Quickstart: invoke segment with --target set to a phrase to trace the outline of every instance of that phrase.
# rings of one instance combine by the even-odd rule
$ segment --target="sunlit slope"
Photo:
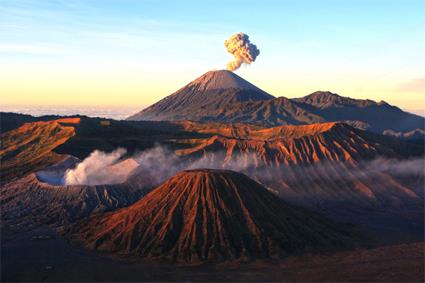
[[[2,143],[0,152],[1,164],[1,176],[2,183],[18,178],[36,170],[39,170],[62,160],[66,157],[55,153],[52,151],[75,135],[75,129],[73,125],[79,123],[79,118],[71,118],[69,119],[61,119],[52,121],[27,123],[17,129],[5,133],[1,135],[1,139]]]
[[[95,216],[74,225],[68,232],[74,240],[89,248],[104,251],[143,257],[166,258],[191,262],[210,260],[216,261],[283,256],[295,252],[317,250],[330,250],[352,246],[356,241],[348,232],[332,223],[304,210],[290,206],[258,183],[238,172],[205,169],[182,172],[168,180],[132,206],[104,215]]]

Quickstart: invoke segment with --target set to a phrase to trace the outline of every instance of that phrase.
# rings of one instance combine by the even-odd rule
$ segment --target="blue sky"
[[[280,1],[96,1],[0,0],[0,89],[5,102],[11,104],[37,103],[66,104],[90,104],[94,103],[140,105],[145,106],[172,92],[209,70],[224,68],[231,57],[224,48],[223,41],[234,33],[241,31],[248,34],[261,52],[256,62],[237,71],[243,77],[276,96],[299,97],[319,89],[332,91],[347,96],[389,101],[406,109],[419,110],[423,107],[425,48],[425,5],[423,0],[402,0]]]

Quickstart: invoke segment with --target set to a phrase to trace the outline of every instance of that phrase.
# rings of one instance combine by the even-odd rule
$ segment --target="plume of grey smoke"
[[[126,180],[130,170],[125,166],[113,166],[126,152],[124,148],[119,148],[111,153],[107,153],[97,150],[93,151],[90,155],[81,162],[73,169],[67,169],[62,180],[65,185],[87,185],[110,184],[120,183]]]
[[[186,167],[180,158],[172,151],[166,147],[159,145],[155,145],[154,147],[137,154],[134,157],[138,164],[138,168],[132,173],[133,178],[137,178],[139,182],[147,186],[154,186],[158,185],[178,172],[185,169]]]
[[[215,169],[227,169],[235,171],[242,172],[258,167],[259,163],[257,155],[253,153],[241,154],[237,154],[229,159],[224,152],[213,152],[211,153],[205,153],[202,157],[196,158],[188,158],[185,163],[186,163],[185,169],[190,169],[204,168]]]
[[[232,35],[229,39],[225,40],[224,44],[228,52],[234,56],[234,59],[227,64],[227,69],[231,71],[237,70],[243,63],[250,64],[255,61],[256,58],[260,53],[259,49],[253,44],[249,41],[249,36],[241,32]]]
[[[218,152],[208,153],[202,156],[197,156],[187,158],[179,156],[173,151],[161,145],[157,145],[138,154],[133,157],[138,163],[138,168],[131,173],[131,179],[136,180],[137,184],[149,187],[153,187],[160,184],[177,173],[184,170],[205,168],[214,169],[230,169],[236,171],[244,171],[255,163],[254,161],[256,157],[254,154],[238,155],[230,160],[226,160],[226,156],[224,152]]]

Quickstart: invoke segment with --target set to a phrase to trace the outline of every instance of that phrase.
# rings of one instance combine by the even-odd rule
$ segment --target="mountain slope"
[[[300,209],[288,205],[255,181],[242,174],[230,171],[204,169],[182,172],[171,178],[134,205],[109,214],[95,216],[74,225],[68,232],[73,239],[88,247],[98,250],[137,255],[143,257],[153,257],[168,258],[190,262],[210,260],[222,261],[243,258],[272,257],[308,250],[322,250],[340,248],[351,245],[356,241],[333,223]]]
[[[341,123],[325,123],[321,124],[294,126],[284,126],[240,132],[232,131],[230,135],[217,135],[195,141],[191,140],[191,146],[176,151],[177,154],[193,163],[212,168],[235,168],[275,190],[283,198],[297,204],[317,209],[341,206],[352,207],[390,207],[423,206],[423,194],[424,174],[419,172],[424,169],[422,158],[423,150],[420,145],[408,144],[395,139],[363,131]]]
[[[75,128],[71,125],[80,123],[80,118],[65,118],[52,121],[40,122],[26,123],[17,129],[6,132],[1,135],[1,139],[2,143],[0,151],[1,167],[1,176],[0,174],[1,183],[16,179],[36,170],[42,169],[47,166],[52,165],[64,159],[67,156],[54,153],[53,150],[76,135]]]
[[[52,185],[46,182],[42,182],[36,174],[32,173],[18,180],[2,186],[0,199],[2,214],[2,225],[10,225],[11,227],[28,229],[42,225],[60,226],[97,212],[101,212],[127,206],[135,202],[146,193],[146,189],[140,184],[131,180],[126,181],[120,184],[102,185]]]
[[[75,124],[53,121],[27,124],[2,135],[2,180],[6,183],[34,172],[43,180],[47,175],[38,171],[71,155],[83,160],[95,150],[110,152],[119,147],[126,148],[129,154],[147,153],[149,157],[130,184],[136,189],[144,187],[148,191],[180,170],[195,168],[215,168],[237,170],[262,183],[290,203],[307,207],[319,212],[328,211],[328,215],[340,217],[342,211],[355,210],[369,217],[374,214],[377,220],[369,227],[378,227],[382,216],[391,218],[394,213],[403,218],[398,223],[410,224],[409,231],[423,230],[423,217],[419,217],[419,224],[408,217],[410,213],[404,211],[411,209],[422,216],[424,199],[424,177],[423,146],[357,129],[341,123],[328,123],[294,126],[289,125],[269,128],[244,124],[202,123],[197,122],[119,121],[109,120],[106,126],[103,119],[81,118]],[[73,188],[59,187],[45,189],[29,177],[11,183],[14,189],[3,190],[10,185],[1,186],[3,201],[13,211],[22,211],[26,207],[30,208],[27,215],[49,219],[50,214],[54,219],[62,207],[57,203],[66,204],[78,216],[86,200],[72,197]],[[95,189],[84,185],[80,192],[95,190],[94,198],[87,202],[91,205],[104,198],[105,185]],[[364,225],[363,220],[355,215],[343,220]],[[56,203],[55,210],[51,210],[47,204]],[[55,191],[62,200],[56,202]],[[387,233],[398,233],[396,227]],[[22,170],[13,170],[14,164]],[[45,215],[36,211],[49,211]],[[12,169],[3,170],[7,166]]]
[[[347,97],[343,97],[330,92],[316,92],[302,98],[294,99],[292,101],[297,103],[298,106],[325,119],[327,121],[340,121],[345,120],[360,121],[370,126],[367,129],[375,132],[382,133],[386,130],[392,130],[398,132],[407,132],[425,128],[425,118],[404,111],[383,101],[377,102],[371,100],[353,99]]]
[[[242,155],[247,156],[254,153],[258,165],[259,162],[275,166],[296,164],[305,165],[321,162],[357,162],[378,157],[397,158],[405,158],[413,154],[421,154],[419,146],[412,145],[409,149],[404,148],[407,144],[390,137],[385,137],[357,129],[343,123],[323,123],[317,124],[294,126],[283,126],[254,130],[239,137],[236,130],[231,136],[214,135],[209,138],[200,139],[194,146],[176,151],[180,155],[186,156],[194,153],[205,154],[223,151],[227,159],[235,155]]]
[[[67,125],[72,134],[66,141],[62,141],[62,131],[58,130],[43,132],[47,129],[62,127],[57,121],[34,123],[6,133],[2,137],[6,142],[2,152],[2,181],[7,182],[37,171],[57,162],[70,155],[83,159],[96,149],[109,152],[119,147],[126,148],[130,154],[155,148],[157,143],[161,146],[150,167],[162,167],[155,161],[166,163],[169,171],[153,185],[171,176],[178,171],[195,166],[240,170],[278,192],[282,197],[295,203],[312,207],[327,207],[343,204],[384,207],[399,207],[423,202],[423,174],[419,174],[415,168],[421,168],[420,159],[423,155],[423,147],[419,144],[403,142],[396,139],[360,130],[341,123],[328,123],[294,126],[289,125],[267,128],[252,125],[188,122],[153,122],[111,121],[108,126],[102,126],[99,119],[80,118],[78,124]],[[142,174],[142,182],[149,183],[149,179],[159,173],[149,171],[149,165]],[[9,138],[20,133],[25,142],[19,147],[20,139]],[[405,165],[416,170],[390,169]],[[12,169],[16,165],[23,169],[18,171]],[[380,161],[377,165],[371,166],[375,161]],[[35,154],[40,158],[29,158]]]
[[[380,105],[384,103],[384,102],[377,103],[371,100],[354,99],[347,97],[343,97],[331,92],[327,91],[317,91],[313,93],[301,98],[297,98],[293,99],[293,101],[306,104],[313,106],[317,108],[324,109],[332,107],[354,106],[359,107],[366,107],[374,105]]]
[[[26,123],[28,123],[40,121],[47,121],[60,118],[59,116],[55,115],[36,117],[30,115],[13,113],[11,112],[0,112],[0,134],[4,133],[11,130],[15,129],[21,126]]]
[[[236,102],[265,100],[273,98],[273,97],[232,72],[223,70],[217,71],[210,71],[185,86],[176,92],[138,113],[128,118],[130,120],[186,120],[196,116],[202,116],[205,111],[210,111],[224,108],[231,104]]]
[[[251,101],[238,102],[226,105],[224,107],[211,109],[203,109],[196,111],[189,115],[188,119],[206,122],[212,121],[219,122],[246,123],[264,126],[289,125],[295,125],[316,123],[325,122],[326,120],[321,117],[302,108],[295,104],[289,99],[282,97],[274,98],[274,99]]]
[[[128,120],[146,120],[165,121],[188,120],[208,122],[239,123],[249,123],[263,126],[296,125],[329,122],[344,122],[353,126],[379,133],[390,130],[403,133],[425,128],[425,118],[404,111],[383,101],[377,102],[366,99],[355,99],[340,96],[334,93],[323,91],[318,91],[301,98],[288,99],[284,97],[275,98],[231,72],[222,70],[209,72],[179,90],[140,112],[128,118]]]

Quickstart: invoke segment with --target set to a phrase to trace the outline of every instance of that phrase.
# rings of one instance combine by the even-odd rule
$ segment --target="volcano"
[[[396,211],[402,219],[398,223],[412,223],[412,228],[423,231],[423,220],[419,217],[419,223],[404,219],[404,209],[411,209],[422,213],[423,207],[423,148],[420,144],[411,143],[357,129],[343,123],[327,123],[293,126],[281,126],[270,128],[243,124],[149,121],[113,121],[107,126],[101,125],[102,119],[86,118],[82,117],[77,120],[64,119],[30,123],[2,134],[3,148],[0,152],[2,171],[1,204],[3,223],[22,223],[27,222],[64,224],[101,211],[108,211],[130,205],[173,175],[184,169],[209,168],[228,169],[240,171],[270,188],[288,203],[307,208],[319,213],[325,210],[330,212],[326,215],[339,221],[340,210],[352,209],[372,216],[372,210],[386,217]],[[67,158],[76,158],[83,160],[96,150],[110,152],[118,147],[126,148],[129,153],[143,152],[154,153],[149,161],[122,183],[110,184],[103,182],[90,185],[68,186],[61,185],[63,174],[56,174],[57,164]],[[153,150],[156,144],[166,148],[162,151]],[[364,222],[348,216],[347,222]],[[120,162],[118,170],[132,164]],[[367,227],[375,227],[377,222]]]
[[[2,213],[2,224],[17,228],[21,227],[30,228],[46,224],[54,227],[58,227],[94,213],[97,213],[127,206],[137,201],[151,189],[143,179],[129,174],[125,179],[115,183],[79,184],[64,184],[62,179],[67,169],[75,167],[79,160],[69,155],[61,162],[7,184],[1,187],[0,206]],[[135,161],[128,159],[103,169],[107,175],[109,171],[123,171],[126,166],[128,171],[136,168]]]
[[[229,71],[220,70],[208,72],[171,95],[165,98],[136,114],[127,118],[129,120],[167,121],[188,120],[204,122],[239,123],[248,123],[263,126],[300,125],[330,122],[345,122],[355,127],[372,131],[378,133],[391,133],[391,135],[401,136],[412,131],[416,132],[415,139],[424,139],[425,119],[419,116],[404,111],[383,101],[377,102],[367,99],[355,99],[343,96],[327,91],[317,91],[301,98],[290,99],[283,97],[276,98],[233,73]]]
[[[109,252],[128,254],[142,257],[163,258],[186,262],[213,261],[276,257],[302,251],[338,249],[353,245],[356,241],[348,233],[331,222],[299,208],[288,205],[264,187],[243,174],[225,170],[198,169],[180,172],[158,187],[141,200],[130,206],[121,210],[103,215],[96,215],[73,225],[68,231],[72,239],[89,248]]]
[[[185,86],[176,92],[127,119],[132,120],[184,120],[191,119],[198,120],[207,115],[216,111],[227,108],[231,104],[239,102],[248,102],[266,100],[274,98],[273,96],[260,89],[232,72],[225,70],[220,70],[216,71],[210,71]]]

